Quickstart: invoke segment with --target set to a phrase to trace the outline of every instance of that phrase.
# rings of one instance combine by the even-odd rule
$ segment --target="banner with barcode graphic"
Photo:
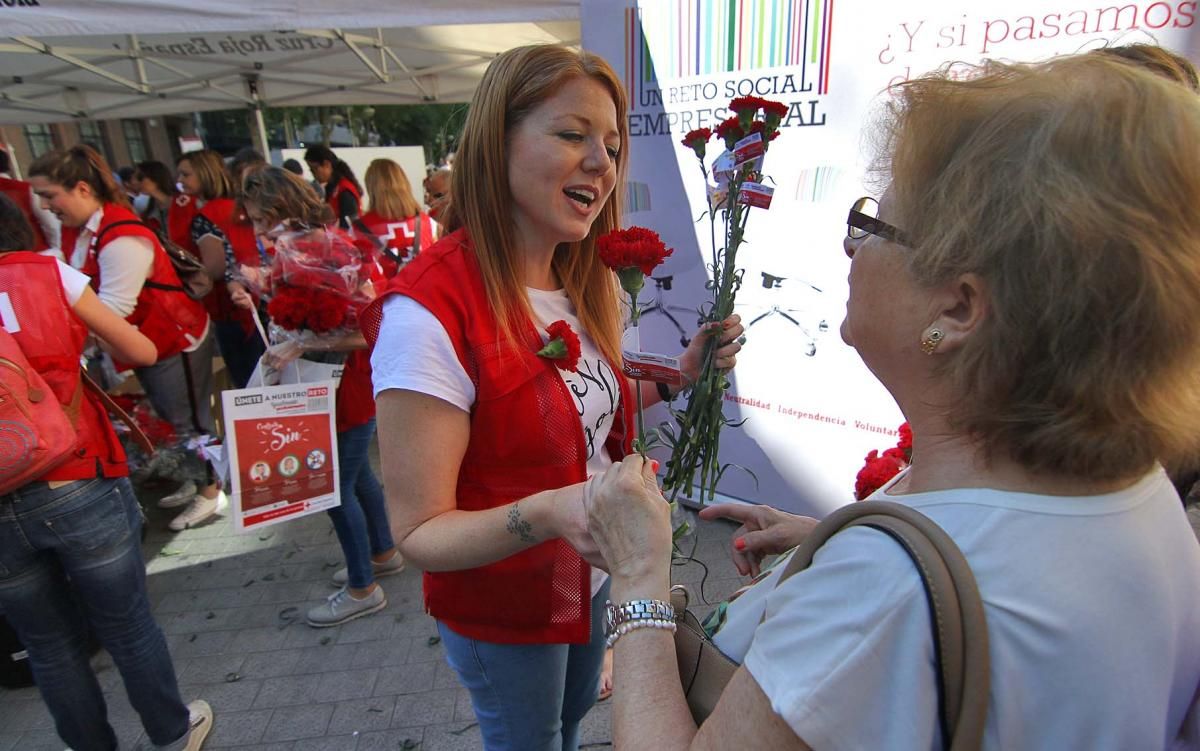
[[[336,383],[332,380],[224,391],[222,395],[233,514],[236,530],[245,531],[296,518],[340,505],[335,415]]]
[[[725,397],[725,417],[743,426],[722,433],[720,464],[729,466],[718,486],[719,495],[819,517],[852,500],[856,475],[867,452],[895,446],[903,416],[892,398],[838,333],[847,308],[849,261],[843,250],[848,208],[859,196],[878,195],[881,186],[870,169],[874,152],[871,124],[888,102],[887,86],[951,63],[977,63],[986,58],[1032,61],[1113,44],[1156,43],[1200,61],[1200,12],[1192,1],[970,0],[580,0],[583,47],[612,62],[628,93],[628,142],[621,147],[629,162],[624,222],[652,228],[675,253],[647,280],[639,326],[644,351],[677,355],[697,331],[697,309],[711,296],[713,243],[708,201],[718,192],[683,139],[692,129],[715,128],[733,114],[727,109],[732,97],[759,96],[787,105],[778,137],[769,147],[738,260],[744,272],[735,310],[748,331]],[[718,138],[707,143],[705,168],[711,169],[725,145]],[[664,408],[656,407],[647,424],[670,420]]]

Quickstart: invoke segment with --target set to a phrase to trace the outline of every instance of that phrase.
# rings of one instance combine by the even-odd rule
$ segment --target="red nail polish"
[[[745,539],[741,537],[734,539],[734,544],[735,548],[739,551],[743,551],[745,549],[746,545]]]
[[[651,460],[651,467],[653,472],[657,473],[659,469],[660,465],[659,460]]]

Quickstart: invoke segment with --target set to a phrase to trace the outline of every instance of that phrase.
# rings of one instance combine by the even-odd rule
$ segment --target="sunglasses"
[[[894,243],[908,247],[912,247],[903,231],[892,225],[878,218],[879,206],[877,199],[869,197],[861,197],[852,203],[847,220],[847,236],[851,239],[857,240],[862,239],[869,235],[874,235]]]

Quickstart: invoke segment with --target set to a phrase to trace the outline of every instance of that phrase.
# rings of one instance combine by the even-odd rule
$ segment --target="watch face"
[[[617,612],[617,607],[610,601],[606,601],[606,609],[605,626],[606,633],[612,633],[613,627]]]

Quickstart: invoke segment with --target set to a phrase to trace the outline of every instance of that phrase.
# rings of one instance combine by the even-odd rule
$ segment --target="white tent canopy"
[[[579,43],[579,0],[507,0],[503,4],[482,0],[357,0],[351,6],[325,0],[51,0],[1,0],[0,9],[0,61],[6,77],[0,80],[0,121],[13,124],[124,117],[141,117],[240,107],[468,101],[487,63],[499,52],[517,45],[542,42]]]

